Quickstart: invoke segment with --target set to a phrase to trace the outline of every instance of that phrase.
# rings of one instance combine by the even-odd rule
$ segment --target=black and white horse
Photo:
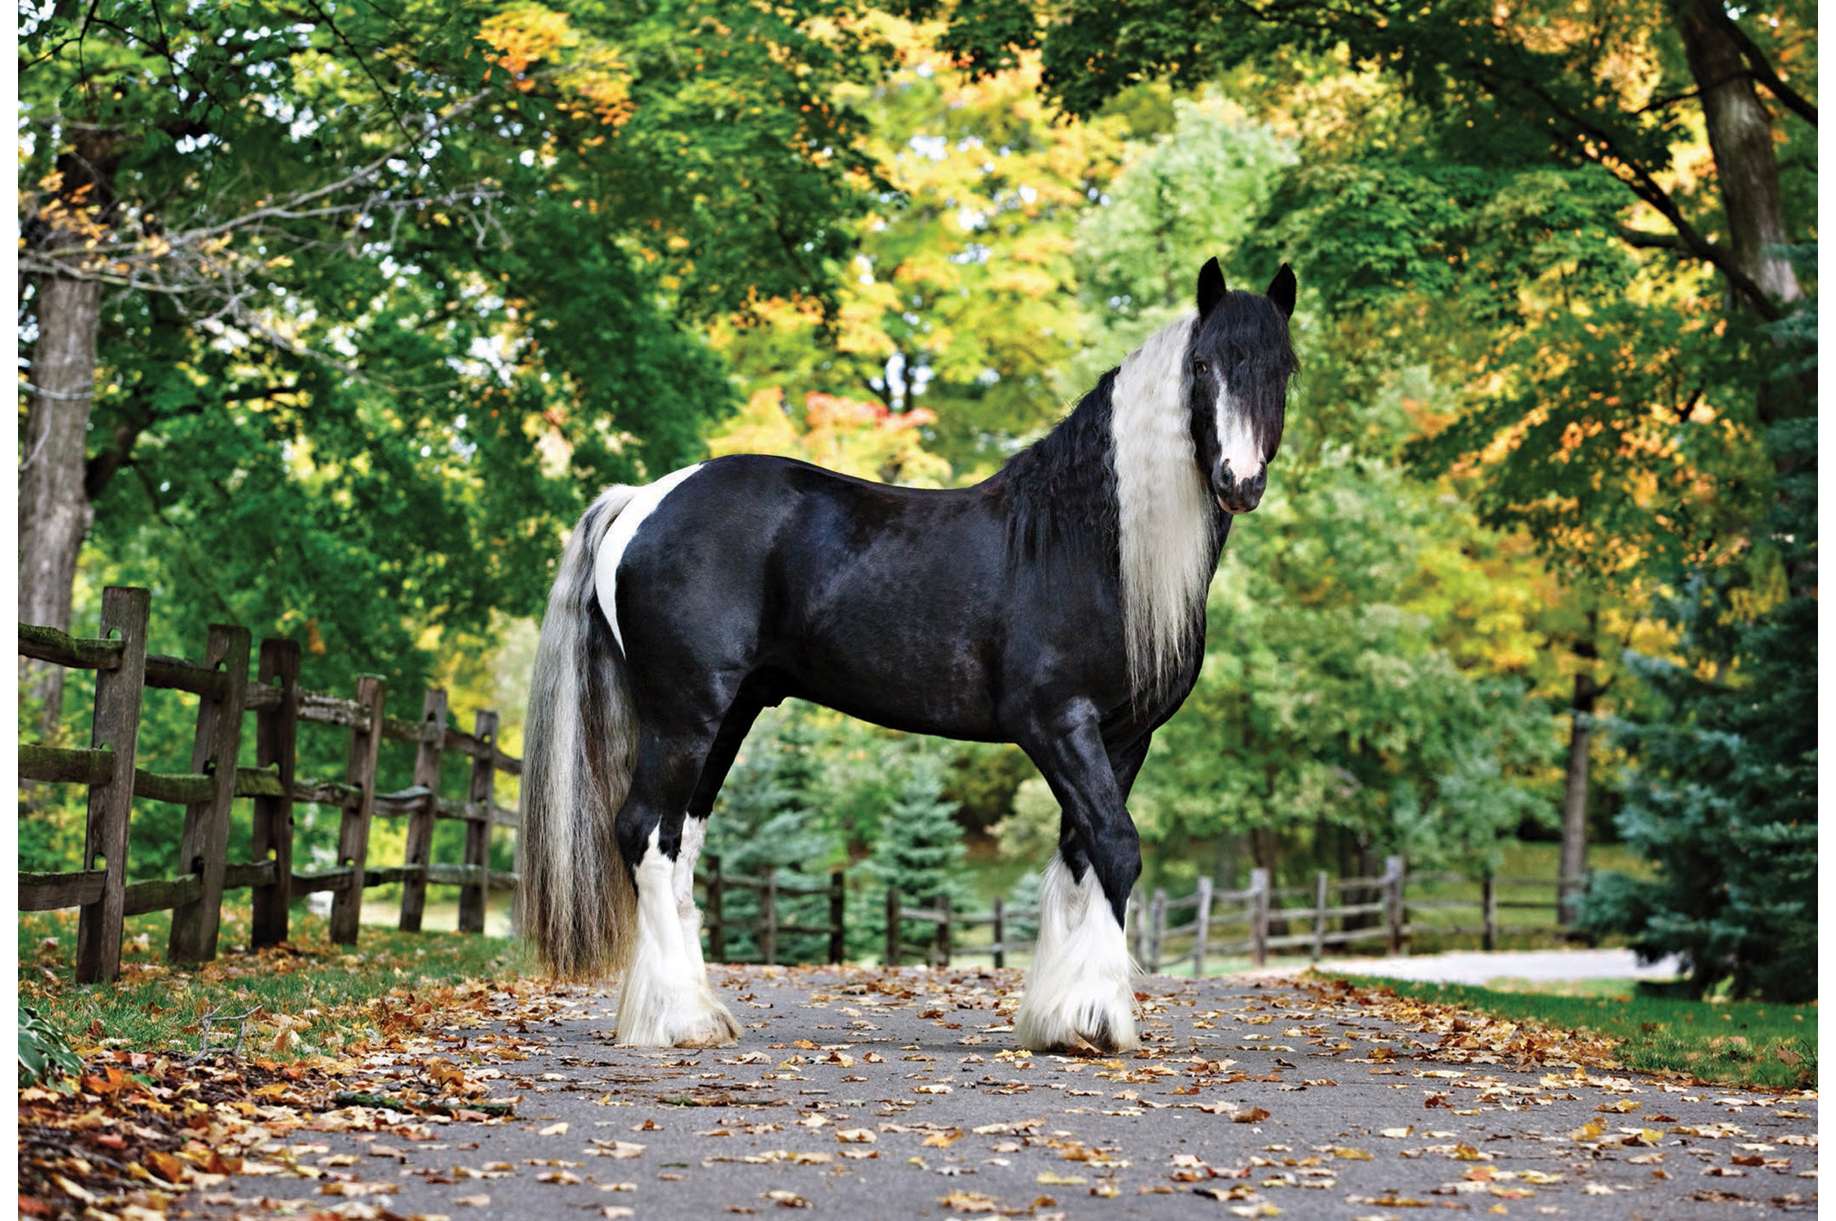
[[[520,859],[522,928],[550,970],[575,979],[623,969],[617,1040],[628,1045],[711,1045],[736,1041],[740,1028],[708,985],[691,879],[716,794],[759,710],[794,695],[897,730],[1020,745],[1039,768],[1063,808],[1059,847],[1044,876],[1037,952],[1014,1028],[1021,1045],[1038,1051],[1087,1043],[1106,1052],[1137,1047],[1124,906],[1140,870],[1139,839],[1124,803],[1155,731],[1192,690],[1203,654],[1205,596],[1234,515],[1256,508],[1282,434],[1287,383],[1296,366],[1288,330],[1297,284],[1284,264],[1265,294],[1229,290],[1214,258],[1198,273],[1197,309],[1156,333],[1099,382],[1053,431],[973,488],[920,490],[881,485],[774,456],[726,456],[677,471],[645,487],[609,487],[584,513],[566,548],[542,627],[527,722]]]

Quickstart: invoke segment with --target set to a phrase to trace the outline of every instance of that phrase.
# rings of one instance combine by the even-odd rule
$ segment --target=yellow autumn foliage
[[[934,413],[921,408],[902,414],[891,413],[885,405],[815,392],[805,394],[801,412],[787,408],[781,387],[768,387],[752,393],[746,406],[707,439],[710,454],[763,453],[803,460],[842,474],[915,487],[943,487],[950,479],[949,463],[923,449],[922,427],[935,421]]]

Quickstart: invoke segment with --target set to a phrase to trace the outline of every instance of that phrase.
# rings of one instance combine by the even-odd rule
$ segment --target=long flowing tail
[[[615,820],[628,792],[637,740],[637,724],[628,686],[624,656],[601,610],[595,584],[595,558],[608,529],[638,489],[622,485],[607,488],[586,510],[567,544],[541,627],[526,720],[521,824],[518,845],[520,879],[518,913],[522,935],[532,941],[544,966],[563,978],[590,978],[624,966],[630,958],[637,900],[615,836]]]

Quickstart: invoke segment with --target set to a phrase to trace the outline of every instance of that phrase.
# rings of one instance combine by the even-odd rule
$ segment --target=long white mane
[[[1195,617],[1201,611],[1215,563],[1210,495],[1200,471],[1188,420],[1186,354],[1197,315],[1194,310],[1153,335],[1123,361],[1112,389],[1112,431],[1118,496],[1122,595],[1128,668],[1133,689],[1141,692],[1172,678],[1185,664],[1195,643]]]

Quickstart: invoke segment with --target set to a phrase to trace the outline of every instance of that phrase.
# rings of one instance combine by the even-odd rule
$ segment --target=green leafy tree
[[[1757,438],[1769,423],[1808,412],[1808,379],[1768,379],[1777,349],[1756,324],[1782,317],[1806,289],[1781,247],[1812,232],[1815,194],[1815,16],[1801,3],[1732,11],[1714,0],[1688,0],[1640,9],[1536,3],[1504,9],[1475,2],[1211,5],[1177,11],[1139,4],[1000,0],[959,9],[944,43],[984,72],[1041,48],[1045,91],[1073,114],[1088,114],[1151,79],[1195,88],[1219,77],[1300,132],[1302,156],[1270,196],[1262,247],[1309,269],[1334,328],[1382,336],[1398,364],[1425,364],[1453,400],[1407,454],[1419,471],[1460,476],[1489,526],[1524,530],[1570,583],[1575,625],[1551,635],[1571,682],[1563,870],[1579,870],[1587,820],[1591,725],[1620,649],[1608,622],[1635,620],[1658,586],[1687,566],[1741,563],[1774,481]]]
[[[1771,320],[1802,293],[1788,261],[1775,247],[1809,222],[1814,190],[1804,161],[1782,175],[1778,143],[1795,153],[1813,143],[1816,107],[1804,88],[1815,76],[1815,17],[1809,6],[1789,3],[1732,12],[1714,0],[1685,0],[1637,9],[1532,3],[1504,10],[1472,0],[1420,5],[1388,3],[1207,4],[1193,10],[1081,0],[1045,5],[1032,0],[998,0],[958,8],[943,43],[980,71],[999,70],[1035,47],[1044,51],[1044,90],[1073,114],[1090,114],[1140,81],[1165,78],[1191,89],[1246,63],[1281,77],[1286,66],[1326,59],[1390,73],[1413,120],[1412,145],[1456,165],[1543,163],[1588,169],[1612,180],[1648,209],[1659,230],[1628,229],[1626,241],[1675,251],[1713,267],[1748,308]],[[1716,165],[1713,195],[1703,199],[1669,174],[1684,126],[1692,119],[1703,122]]]
[[[1482,595],[1436,620],[1417,607],[1450,596],[1444,582],[1468,580],[1469,558],[1449,553],[1447,508],[1431,489],[1412,485],[1399,471],[1341,457],[1310,473],[1302,489],[1274,493],[1233,537],[1207,607],[1210,621],[1201,681],[1179,713],[1158,734],[1130,801],[1145,840],[1158,845],[1164,878],[1188,884],[1195,869],[1232,875],[1240,858],[1206,859],[1201,844],[1243,845],[1253,863],[1271,868],[1328,866],[1348,875],[1368,874],[1383,855],[1402,852],[1418,868],[1495,864],[1498,841],[1526,818],[1547,817],[1547,715],[1525,700],[1525,682],[1490,665],[1466,665],[1449,641],[1465,628],[1527,637],[1505,608]]]
[[[29,385],[22,440],[20,618],[66,627],[80,544],[87,533],[111,576],[160,586],[155,648],[183,651],[158,633],[223,618],[302,639],[328,669],[385,673],[400,690],[416,690],[432,664],[425,632],[488,635],[493,611],[532,615],[539,606],[560,535],[598,484],[653,475],[701,456],[703,427],[735,405],[721,363],[687,324],[770,295],[833,304],[833,277],[872,167],[856,150],[857,118],[827,100],[836,82],[874,74],[882,48],[841,10],[714,4],[689,12],[485,3],[339,7],[306,20],[286,7],[162,3],[53,5],[21,30],[21,215]]]
[[[837,95],[868,119],[871,134],[863,149],[881,167],[888,191],[851,227],[856,246],[841,285],[839,315],[830,327],[800,300],[766,302],[758,312],[769,326],[723,326],[714,339],[733,361],[749,394],[768,387],[785,389],[793,405],[807,391],[876,399],[897,415],[927,410],[927,446],[963,476],[985,473],[1009,453],[1014,440],[1049,424],[1064,404],[1055,375],[1088,341],[1072,263],[1073,231],[1115,172],[1129,118],[1118,114],[1075,125],[1055,124],[1038,97],[1039,66],[1035,57],[981,80],[971,80],[928,44],[938,30],[885,16],[878,21],[901,61],[882,83],[844,88]]]
[[[1206,662],[1187,705],[1158,734],[1130,801],[1145,840],[1149,881],[1188,887],[1198,871],[1231,876],[1243,862],[1370,873],[1370,857],[1401,851],[1423,864],[1484,865],[1497,838],[1534,812],[1547,791],[1547,718],[1522,698],[1540,654],[1545,578],[1527,547],[1481,528],[1447,484],[1417,479],[1397,462],[1401,447],[1444,397],[1431,366],[1399,360],[1388,336],[1367,319],[1326,309],[1305,254],[1283,254],[1303,269],[1304,301],[1295,321],[1305,364],[1264,505],[1235,524],[1211,598]],[[1234,279],[1261,284],[1278,263],[1264,228],[1297,157],[1294,141],[1219,95],[1176,103],[1173,133],[1139,147],[1078,233],[1089,310],[1109,324],[1079,375],[1094,377],[1099,351],[1112,357],[1189,305],[1192,242],[1219,253]]]

